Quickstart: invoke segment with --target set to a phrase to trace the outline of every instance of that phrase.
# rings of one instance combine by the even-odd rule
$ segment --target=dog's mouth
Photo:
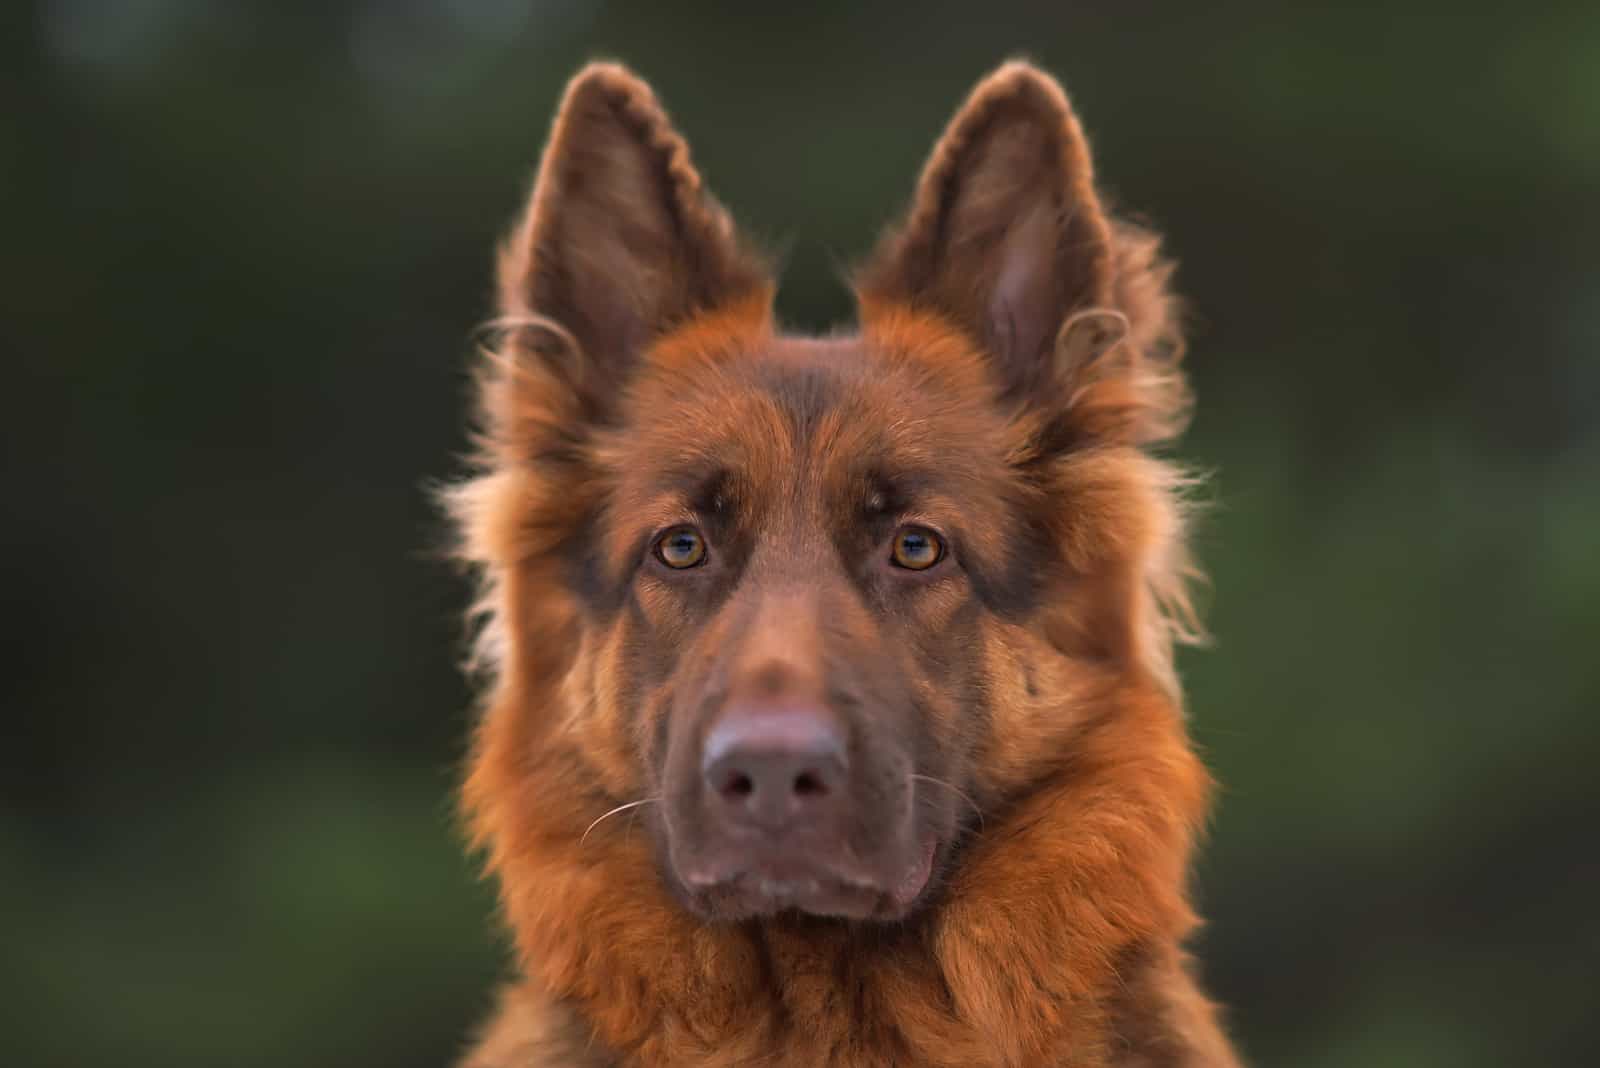
[[[843,857],[820,857],[814,854],[773,849],[743,856],[734,861],[689,868],[681,876],[691,908],[708,919],[735,921],[797,911],[813,915],[861,920],[891,921],[903,918],[915,908],[932,881],[939,841],[930,835],[923,838],[909,859],[888,873],[871,872]]]
[[[689,911],[705,921],[738,921],[790,912],[855,920],[897,921],[906,917],[927,897],[941,867],[941,857],[958,838],[954,807],[944,791],[923,792],[923,780],[942,782],[916,772],[896,733],[876,721],[873,725],[889,736],[865,736],[828,703],[765,696],[722,703],[701,734],[688,729],[689,716],[678,717],[679,733],[669,735],[662,784],[663,802],[650,815],[658,861],[667,887]],[[879,718],[892,719],[893,706]]]

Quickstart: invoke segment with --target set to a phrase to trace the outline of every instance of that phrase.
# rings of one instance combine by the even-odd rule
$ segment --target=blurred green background
[[[483,1010],[504,949],[451,823],[450,791],[470,719],[457,661],[466,584],[432,554],[444,535],[421,487],[459,469],[472,329],[488,315],[490,247],[519,206],[562,81],[589,56],[622,57],[653,79],[719,193],[753,231],[787,251],[782,316],[817,329],[851,314],[838,274],[899,208],[939,127],[975,77],[1019,51],[1061,74],[1087,121],[1112,196],[1167,232],[1197,314],[1191,363],[1201,408],[1182,454],[1214,473],[1201,541],[1216,647],[1184,655],[1195,734],[1226,787],[1200,877],[1205,971],[1255,1064],[1314,1067],[1600,1064],[1600,775],[1600,7],[1460,4],[1453,13],[1247,3],[809,5],[804,8],[449,1],[307,3],[57,0],[7,5],[0,17],[1,428],[7,447],[4,527],[7,728],[0,746],[0,874],[8,1065],[442,1065]]]

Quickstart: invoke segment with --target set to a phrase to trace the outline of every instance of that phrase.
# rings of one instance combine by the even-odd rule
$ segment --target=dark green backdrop
[[[61,0],[8,4],[0,18],[0,212],[6,732],[0,742],[0,873],[8,1064],[440,1066],[484,1006],[501,950],[451,824],[449,795],[469,716],[455,661],[465,584],[428,555],[442,534],[421,487],[457,469],[471,331],[486,315],[491,243],[519,205],[561,83],[585,57],[620,56],[656,82],[717,190],[751,229],[788,251],[781,313],[795,326],[818,329],[850,314],[838,273],[897,208],[941,123],[973,80],[1006,55],[1025,51],[1062,75],[1085,117],[1114,198],[1167,231],[1197,313],[1191,364],[1201,408],[1183,454],[1214,473],[1202,543],[1216,647],[1184,655],[1196,737],[1227,787],[1200,878],[1206,970],[1258,1065],[1491,1067],[1598,1063],[1600,639],[1600,7],[1466,4],[1450,16],[1257,2],[732,6],[485,2],[236,3]]]

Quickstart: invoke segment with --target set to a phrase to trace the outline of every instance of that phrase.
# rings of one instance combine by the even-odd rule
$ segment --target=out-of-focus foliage
[[[436,1066],[452,1056],[503,965],[488,893],[461,855],[448,798],[471,714],[455,665],[465,584],[432,556],[444,537],[421,486],[457,470],[473,327],[488,315],[489,249],[522,197],[560,85],[583,58],[617,55],[654,79],[720,194],[751,229],[787,251],[782,314],[806,329],[849,318],[839,272],[896,210],[943,119],[985,68],[1021,50],[1060,73],[1087,118],[1107,188],[1168,233],[1196,312],[1192,366],[1201,406],[1184,454],[1212,473],[1201,540],[1216,647],[1185,656],[1195,734],[1226,787],[1200,879],[1205,969],[1256,1063],[1314,1067],[1574,1065],[1600,1061],[1594,1005],[1600,944],[1600,655],[1600,7],[1456,4],[1453,14],[1244,4],[723,5],[472,2],[203,3],[169,0],[58,0],[8,5],[0,19],[0,344],[4,350],[6,740],[0,744],[0,908],[4,913],[8,1064]]]

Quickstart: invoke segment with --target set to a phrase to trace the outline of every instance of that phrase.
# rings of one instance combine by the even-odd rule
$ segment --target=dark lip
[[[934,881],[933,870],[939,850],[938,840],[929,837],[917,850],[917,856],[895,876],[884,877],[832,861],[774,853],[732,869],[719,867],[706,872],[678,875],[693,909],[709,918],[735,920],[769,916],[788,911],[854,919],[893,920],[902,918],[915,908]]]
[[[754,872],[746,872],[695,891],[692,896],[696,910],[710,918],[734,921],[772,916],[793,911],[819,916],[852,919],[891,918],[892,906],[888,895],[879,888],[822,876],[807,876],[785,879]]]

